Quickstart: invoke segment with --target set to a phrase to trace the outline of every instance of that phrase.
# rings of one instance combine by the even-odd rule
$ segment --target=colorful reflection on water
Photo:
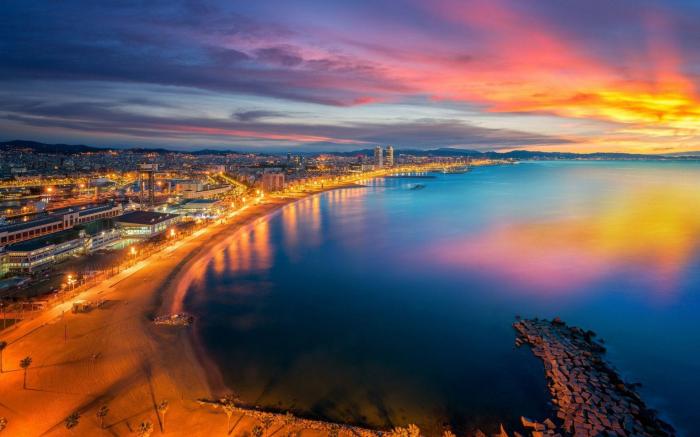
[[[700,187],[669,185],[665,187],[656,186],[638,187],[612,194],[602,193],[599,206],[577,216],[493,225],[485,232],[468,236],[461,240],[442,244],[430,249],[440,263],[461,268],[477,269],[514,282],[528,284],[534,292],[557,292],[569,293],[573,290],[591,292],[583,286],[625,269],[643,269],[661,295],[673,295],[689,264],[697,255],[700,244]]]
[[[700,306],[700,165],[692,163],[642,162],[542,162],[476,169],[464,175],[436,175],[431,179],[389,179],[370,181],[367,187],[333,191],[292,204],[267,220],[258,221],[212,250],[180,285],[182,293],[189,289],[186,308],[201,315],[200,334],[228,383],[248,402],[319,417],[380,427],[416,422],[435,433],[448,423],[460,430],[493,429],[499,421],[515,423],[521,415],[540,417],[547,411],[547,400],[541,366],[526,350],[514,350],[511,323],[515,315],[561,318],[599,333],[607,341],[610,358],[629,379],[644,383],[643,395],[681,430],[699,429],[695,397],[700,388],[700,326],[696,321]],[[421,190],[410,189],[419,183],[427,186]]]

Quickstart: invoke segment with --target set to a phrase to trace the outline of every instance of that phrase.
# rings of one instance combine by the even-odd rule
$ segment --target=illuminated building
[[[147,239],[163,233],[171,226],[179,222],[181,218],[179,215],[165,213],[161,213],[149,211],[135,211],[123,215],[116,219],[117,226],[121,231],[123,237],[132,238],[142,238]]]
[[[113,204],[108,204],[66,208],[52,211],[46,215],[30,221],[11,224],[0,226],[0,247],[2,246],[32,239],[57,232],[70,229],[76,225],[83,224],[97,220],[116,217],[122,214],[123,209],[121,204]]]
[[[211,218],[219,216],[223,209],[223,205],[221,201],[212,199],[193,199],[187,201],[180,205],[172,211],[181,215],[197,218]]]
[[[83,229],[71,229],[51,234],[10,245],[6,249],[6,255],[4,259],[4,269],[10,272],[29,274],[48,268],[63,260],[76,255],[88,254],[116,243],[120,240],[120,232],[114,229],[100,230],[100,222],[96,222]],[[108,220],[101,223],[103,227]]]
[[[267,192],[283,190],[285,185],[285,179],[284,174],[275,172],[269,172],[263,174],[262,181],[262,189]]]
[[[385,165],[391,168],[394,164],[394,150],[392,146],[387,146],[386,149],[386,154]]]
[[[374,149],[374,162],[375,166],[379,168],[383,167],[383,152],[381,146],[376,146]]]

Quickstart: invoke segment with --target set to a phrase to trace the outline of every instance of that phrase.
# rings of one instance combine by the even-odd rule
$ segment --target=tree
[[[410,424],[406,427],[397,427],[392,430],[389,434],[389,436],[394,437],[420,437],[420,429],[414,424]]]
[[[2,361],[3,352],[4,350],[7,346],[7,342],[5,341],[0,341],[0,373],[2,373],[3,372]]]
[[[107,405],[103,405],[97,410],[96,415],[100,422],[100,428],[104,428],[104,419],[107,415],[109,413],[109,409]]]
[[[290,428],[292,428],[297,419],[296,418],[291,412],[287,411],[284,416],[282,428],[284,427],[288,427],[287,431],[289,435],[290,434],[291,434]]]
[[[76,427],[79,423],[80,418],[80,414],[77,412],[73,412],[66,418],[64,424],[66,428],[67,429],[72,432],[72,429]]]
[[[261,425],[263,430],[263,434],[266,434],[272,426],[275,420],[274,416],[270,415],[266,415],[259,421],[261,421]]]
[[[229,394],[224,397],[221,402],[222,407],[227,416],[227,426],[226,430],[228,435],[230,428],[230,420],[236,408],[235,404],[236,400],[235,396],[233,394]]]
[[[7,426],[8,421],[7,418],[3,417],[0,417],[0,432],[2,432]]]
[[[153,431],[153,425],[151,421],[147,420],[143,422],[141,422],[141,423],[137,429],[137,435],[140,437],[150,437]]]
[[[331,424],[330,426],[329,433],[329,437],[338,437],[339,435],[340,430],[340,426],[337,424]]]
[[[21,360],[20,361],[19,365],[24,371],[24,373],[23,388],[26,389],[27,371],[30,366],[32,363],[32,359],[29,355]]]
[[[165,415],[169,407],[169,403],[167,400],[163,400],[162,402],[157,405],[157,410],[159,414],[160,414],[162,418],[162,422],[163,432],[165,432]]]

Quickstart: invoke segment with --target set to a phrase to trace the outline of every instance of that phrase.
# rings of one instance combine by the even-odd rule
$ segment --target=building
[[[383,167],[383,152],[381,146],[376,146],[374,149],[374,163],[377,168],[379,168]]]
[[[84,243],[85,249],[85,253],[89,254],[98,250],[103,249],[118,243],[121,239],[121,232],[117,229],[108,229],[86,237]]]
[[[58,216],[45,216],[31,221],[8,224],[0,227],[0,246],[4,246],[24,241],[41,236],[57,232],[64,230],[64,222],[62,217]]]
[[[195,181],[179,182],[176,187],[183,199],[209,199],[221,196],[230,191],[232,187],[229,185],[205,185]]]
[[[97,250],[108,247],[120,241],[121,237],[120,232],[112,227],[112,219],[103,219],[73,228],[24,241],[7,246],[5,251],[2,270],[12,273],[31,274],[50,267],[68,257],[91,253]]]
[[[273,172],[268,172],[263,174],[262,179],[262,189],[266,192],[271,192],[276,191],[283,190],[285,186],[285,177],[283,173]]]
[[[97,220],[116,217],[123,213],[123,209],[121,204],[110,204],[100,205],[87,205],[80,207],[65,208],[52,211],[42,216],[30,221],[9,224],[0,226],[0,247],[32,239],[46,235],[70,229],[79,224],[83,224]]]
[[[155,179],[158,168],[158,164],[144,163],[146,164],[138,164],[138,175],[139,197],[139,202],[142,206],[146,200],[151,207],[154,204],[155,188]],[[147,190],[148,194],[148,197],[143,196]]]
[[[84,252],[84,231],[66,230],[49,235],[13,244],[6,248],[6,254],[5,258],[6,268],[10,273],[16,273],[29,274],[46,269],[68,257],[79,254]]]
[[[216,165],[211,165],[207,167],[207,172],[212,173],[223,173],[226,171],[226,167],[227,166],[218,164]]]
[[[66,208],[59,210],[52,211],[50,215],[59,215],[63,216],[64,224],[65,222],[68,228],[79,224],[83,224],[98,220],[117,217],[123,213],[123,208],[121,204],[113,204],[98,205],[91,205],[87,206]]]
[[[116,229],[114,223],[114,219],[104,219],[77,226],[75,229],[84,231],[84,241],[85,253],[89,254],[95,251],[109,247],[121,241],[121,234],[120,230]]]
[[[386,148],[385,165],[388,167],[392,167],[394,164],[394,151],[393,147],[389,145]]]
[[[122,238],[140,238],[145,239],[153,237],[166,232],[168,228],[178,223],[181,218],[179,215],[149,211],[135,211],[122,215],[115,220],[117,226],[121,231]]]
[[[193,199],[187,201],[180,205],[171,212],[190,217],[199,218],[212,218],[217,217],[222,213],[224,208],[222,201],[211,199]]]

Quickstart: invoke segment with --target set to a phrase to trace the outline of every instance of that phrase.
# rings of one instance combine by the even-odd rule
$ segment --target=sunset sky
[[[456,147],[481,150],[612,151],[660,153],[700,150],[700,1],[445,0],[259,1],[101,1],[5,0],[0,17],[0,140],[21,139],[117,146],[162,146],[185,149],[208,147],[262,150],[353,150],[385,143],[401,148]]]

